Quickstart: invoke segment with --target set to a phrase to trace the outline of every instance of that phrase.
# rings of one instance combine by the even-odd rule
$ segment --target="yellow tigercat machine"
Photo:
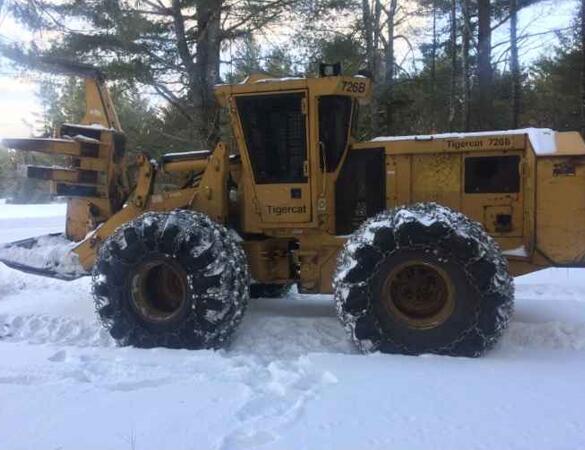
[[[132,162],[137,168],[136,176],[129,180],[125,137],[100,71],[79,65],[76,73],[86,79],[86,114],[81,124],[64,124],[55,139],[7,139],[3,144],[12,149],[56,154],[68,162],[66,167],[28,167],[28,176],[52,181],[54,194],[68,198],[66,233],[29,239],[2,246],[0,260],[12,268],[67,280],[91,274],[97,312],[112,336],[122,344],[149,347],[217,348],[225,345],[240,322],[250,296],[280,296],[294,283],[302,293],[333,293],[338,316],[360,350],[415,354],[419,353],[478,356],[495,343],[512,316],[513,276],[553,266],[585,268],[585,144],[578,133],[536,129],[444,135],[378,138],[358,143],[353,136],[359,107],[372,94],[369,78],[341,76],[336,67],[324,66],[320,78],[275,78],[254,74],[240,84],[216,86],[217,101],[228,110],[234,139],[220,143],[212,150],[165,155],[157,162],[142,154]],[[183,180],[180,190],[163,190],[156,182],[160,173]]]

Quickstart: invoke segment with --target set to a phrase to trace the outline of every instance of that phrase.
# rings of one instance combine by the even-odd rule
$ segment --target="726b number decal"
[[[508,146],[512,143],[510,138],[504,137],[501,137],[497,138],[489,138],[489,145],[492,146]]]
[[[342,88],[343,92],[356,93],[364,93],[366,89],[366,82],[354,81],[343,81]]]

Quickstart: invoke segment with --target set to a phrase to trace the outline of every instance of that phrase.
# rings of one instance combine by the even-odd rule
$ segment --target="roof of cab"
[[[311,77],[307,78],[301,77],[295,77],[277,78],[264,74],[254,74],[247,77],[243,82],[232,84],[217,84],[214,89],[216,96],[221,105],[225,106],[228,98],[233,95],[246,94],[259,94],[271,92],[281,92],[307,89],[311,90],[312,95],[345,95],[354,97],[365,98],[369,97],[371,93],[371,83],[368,78],[361,76],[343,76]]]

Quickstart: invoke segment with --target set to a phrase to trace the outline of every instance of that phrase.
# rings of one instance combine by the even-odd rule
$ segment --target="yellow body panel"
[[[538,159],[536,170],[537,185],[536,194],[536,246],[551,263],[557,265],[569,265],[577,261],[585,261],[585,156],[577,158],[560,156],[556,157]]]
[[[417,202],[432,201],[456,209],[460,209],[462,200],[461,195],[461,156],[457,154],[447,153],[441,153],[439,154],[413,154],[410,159],[411,165],[411,186],[410,190],[411,194],[408,202]]]
[[[457,137],[436,135],[432,138],[391,138],[356,144],[354,148],[357,152],[384,145],[386,156],[386,194],[389,208],[409,203],[434,201],[460,211],[469,217],[483,224],[487,231],[498,241],[509,260],[513,274],[520,274],[550,266],[585,266],[585,144],[577,132],[551,132],[553,145],[544,151],[538,149],[529,134],[518,129],[517,134],[492,132],[469,136],[461,135]],[[520,189],[515,193],[466,193],[463,185],[466,158],[508,156],[519,157]],[[511,227],[505,230],[499,229],[496,219],[499,215],[511,216]]]

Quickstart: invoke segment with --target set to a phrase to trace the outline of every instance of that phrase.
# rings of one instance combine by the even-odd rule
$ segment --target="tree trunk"
[[[390,8],[389,8],[387,20],[387,28],[388,32],[386,37],[387,41],[384,54],[385,64],[385,76],[384,80],[385,92],[385,100],[386,120],[385,129],[386,133],[390,135],[394,133],[393,126],[393,109],[392,102],[394,82],[395,66],[394,44],[395,24],[395,15],[397,3],[397,0],[391,0]]]
[[[221,14],[222,0],[203,0],[198,3],[197,13],[198,29],[198,37],[196,45],[196,55],[195,72],[198,83],[192,87],[196,107],[201,114],[197,121],[200,136],[204,145],[213,146],[217,143],[219,127],[218,115],[219,111],[214,98],[213,89],[214,85],[219,82],[221,31]]]
[[[377,54],[376,50],[379,48],[381,28],[380,27],[380,22],[381,18],[382,8],[381,0],[374,0],[374,4],[373,6],[374,10],[373,25],[373,38],[374,58],[374,62],[376,69],[380,68],[377,59]]]
[[[456,0],[451,0],[450,19],[450,50],[451,64],[449,104],[448,126],[449,131],[453,131],[456,114],[457,76],[457,36],[456,5]]]
[[[469,0],[463,0],[462,7],[462,13],[464,24],[462,34],[462,113],[462,128],[465,132],[470,130],[470,105],[471,97],[470,74],[469,59],[471,35],[471,25],[469,19]]]
[[[376,60],[374,42],[374,25],[369,0],[362,0],[362,17],[364,33],[364,38],[366,45],[366,59],[368,70],[375,79],[376,73]],[[378,106],[377,97],[374,93],[369,104],[370,114],[370,129],[372,134],[376,135],[379,129],[378,114]]]
[[[582,134],[585,138],[585,0],[582,0],[581,3],[581,42],[582,62],[583,66],[582,67],[581,93],[582,97]]]
[[[220,49],[221,38],[220,34],[221,26],[220,20],[222,0],[202,0],[197,6],[198,33],[196,45],[196,62],[194,59],[185,30],[185,24],[180,0],[172,0],[173,22],[177,43],[178,56],[189,77],[188,91],[187,95],[189,116],[194,125],[193,138],[200,147],[214,147],[218,137],[218,110],[213,93],[213,86],[219,81]]]
[[[436,113],[436,65],[437,43],[437,32],[436,34],[437,15],[436,0],[433,0],[432,9],[433,9],[432,14],[432,37],[431,60],[431,98],[430,105],[431,109],[430,113],[431,121],[431,128],[430,132],[435,134],[436,130],[436,119],[435,121]]]
[[[518,52],[517,29],[517,12],[518,8],[517,4],[517,0],[510,0],[510,15],[511,21],[510,26],[511,58],[512,92],[512,128],[517,129],[519,126],[519,122],[521,103],[521,79]]]
[[[488,129],[492,127],[492,79],[491,56],[491,25],[490,0],[478,0],[478,73],[479,95],[479,106],[478,116],[480,129]]]
[[[374,51],[373,36],[373,25],[372,16],[370,10],[370,5],[368,0],[362,0],[362,18],[364,30],[364,37],[366,45],[366,54],[368,70],[374,75],[375,65]]]

